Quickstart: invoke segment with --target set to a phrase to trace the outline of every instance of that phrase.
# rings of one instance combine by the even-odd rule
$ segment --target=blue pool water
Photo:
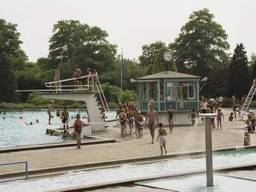
[[[4,113],[0,114],[0,148],[20,146],[20,145],[24,145],[39,144],[57,142],[61,142],[64,140],[60,137],[50,136],[45,134],[47,128],[60,128],[62,125],[60,119],[53,113],[52,125],[48,125],[48,115],[46,111],[38,111],[34,112],[7,112],[4,116]],[[79,112],[83,118],[88,116],[85,111],[77,111],[73,111],[69,112],[71,116],[75,116]],[[113,118],[115,112],[108,112],[109,119]],[[28,125],[31,121],[33,125]],[[39,123],[36,123],[37,118],[39,121]],[[73,120],[71,120],[72,125]]]
[[[109,167],[100,169],[79,171],[71,171],[64,174],[51,177],[47,177],[4,183],[0,183],[0,191],[17,192],[23,191],[30,192],[41,192],[73,187],[95,185],[101,183],[122,182],[128,180],[138,180],[153,177],[157,177],[169,175],[176,175],[189,172],[204,171],[205,169],[205,157],[192,158],[188,157],[186,158],[182,158],[172,159],[148,163],[136,164],[125,164],[115,167]],[[256,149],[236,151],[234,150],[214,153],[213,162],[214,169],[234,166],[234,167],[238,166],[256,164]],[[193,190],[196,191],[206,191],[211,192],[216,191],[220,192],[220,190],[212,190]],[[205,181],[201,179],[200,186],[205,186]],[[221,192],[233,191],[231,185],[229,190],[222,190]],[[250,190],[241,190],[242,191],[249,191]],[[253,186],[256,187],[256,182]]]

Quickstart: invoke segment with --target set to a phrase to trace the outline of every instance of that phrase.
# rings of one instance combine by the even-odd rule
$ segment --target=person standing
[[[87,82],[88,90],[91,90],[92,83],[91,85],[92,81],[92,73],[90,68],[87,68]]]
[[[143,126],[144,122],[144,118],[142,113],[138,111],[139,112],[136,112],[135,116],[135,120],[136,134],[138,137],[142,137]]]
[[[166,139],[167,133],[165,129],[163,128],[163,124],[161,123],[159,123],[159,127],[157,141],[159,140],[160,147],[161,153],[162,156],[163,154],[163,150],[165,150],[165,154],[167,154],[166,145]]]
[[[81,79],[80,78],[82,75],[82,71],[77,64],[76,66],[75,64],[75,70],[73,74],[73,78],[75,78],[75,80],[74,80],[76,88],[79,88],[82,83],[81,84]]]
[[[126,126],[127,122],[127,115],[124,108],[123,109],[122,107],[121,112],[119,115],[119,119],[121,127],[121,136],[124,137],[125,135]]]
[[[74,122],[73,126],[74,128],[77,141],[77,149],[80,149],[81,147],[81,130],[83,126],[86,126],[86,124],[80,120],[81,116],[80,118],[80,114],[77,114],[76,116],[76,120]]]
[[[232,97],[232,108],[234,108],[236,104],[236,98],[234,94]]]
[[[192,126],[194,129],[195,125],[197,114],[193,108],[192,111],[190,115]]]
[[[218,129],[222,130],[222,117],[224,122],[224,115],[221,110],[222,109],[218,109],[217,112],[217,131]]]
[[[52,113],[52,104],[49,104],[47,111],[48,117],[48,124],[51,125]]]
[[[61,117],[60,117],[62,121],[63,125],[64,133],[64,135],[67,135],[69,132],[69,128],[68,124],[69,118],[69,114],[67,110],[67,107],[64,107],[64,109],[61,114]]]
[[[158,123],[158,115],[156,111],[154,109],[153,105],[150,105],[149,108],[150,108],[148,112],[147,113],[145,123],[146,121],[148,123],[148,127],[151,135],[152,140],[152,144],[154,143],[155,129],[155,128]]]
[[[170,106],[167,112],[168,114],[168,119],[169,125],[170,133],[174,133],[173,132],[174,123],[175,113],[171,106]]]

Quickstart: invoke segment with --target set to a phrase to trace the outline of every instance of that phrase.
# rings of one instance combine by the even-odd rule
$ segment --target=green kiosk
[[[147,112],[150,105],[154,105],[155,109],[159,115],[159,121],[165,124],[169,123],[168,122],[167,115],[167,110],[171,107],[175,112],[175,117],[174,124],[179,125],[186,125],[191,123],[189,116],[192,110],[192,109],[199,110],[199,87],[200,77],[188,74],[170,71],[166,71],[158,73],[149,75],[142,77],[136,78],[135,81],[138,89],[139,101],[139,108],[141,112]]]

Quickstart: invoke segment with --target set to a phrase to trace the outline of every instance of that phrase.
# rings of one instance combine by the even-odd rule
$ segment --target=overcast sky
[[[0,0],[0,17],[8,21],[18,25],[17,29],[21,33],[22,47],[28,56],[30,61],[35,61],[40,57],[48,56],[49,39],[52,34],[53,25],[59,20],[68,19],[80,20],[80,22],[99,27],[107,31],[109,35],[108,40],[118,46],[118,53],[123,48],[124,57],[132,59],[137,59],[142,52],[142,46],[159,40],[168,43],[173,42],[178,35],[182,26],[188,21],[188,17],[192,12],[200,9],[207,8],[215,15],[215,20],[222,25],[228,35],[228,41],[231,46],[231,53],[237,44],[241,42],[245,45],[249,58],[254,51],[256,54],[256,28],[255,24],[256,16],[256,0]]]

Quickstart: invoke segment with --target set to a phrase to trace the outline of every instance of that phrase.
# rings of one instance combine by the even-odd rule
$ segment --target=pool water
[[[137,180],[142,179],[146,177],[153,177],[171,175],[175,175],[190,172],[201,171],[205,170],[205,157],[199,157],[197,158],[192,158],[176,159],[166,160],[144,164],[125,164],[121,166],[112,168],[106,168],[94,170],[83,171],[75,172],[71,172],[61,175],[52,177],[31,179],[30,180],[16,181],[5,183],[0,184],[0,191],[16,192],[20,191],[33,192],[40,192],[73,187],[94,185],[99,183],[116,182],[121,182],[127,180]],[[256,164],[256,150],[255,149],[251,150],[245,150],[245,152],[237,151],[234,150],[223,153],[215,153],[213,160],[214,162],[214,168],[220,168],[234,166],[239,166],[249,164]]]
[[[38,111],[34,112],[6,112],[6,114],[0,113],[0,148],[13,147],[22,145],[41,144],[45,143],[62,142],[63,140],[61,137],[51,136],[45,134],[47,128],[60,128],[62,125],[61,120],[53,112],[52,125],[48,125],[48,115],[46,111]],[[70,117],[74,117],[78,113],[80,113],[81,117],[87,118],[88,116],[86,111],[82,111],[76,110],[78,111],[73,111],[69,112]],[[109,119],[114,118],[116,114],[114,111],[109,111],[106,115]],[[35,123],[37,119],[40,123]],[[74,120],[71,119],[71,125]],[[29,123],[32,122],[32,125]]]

